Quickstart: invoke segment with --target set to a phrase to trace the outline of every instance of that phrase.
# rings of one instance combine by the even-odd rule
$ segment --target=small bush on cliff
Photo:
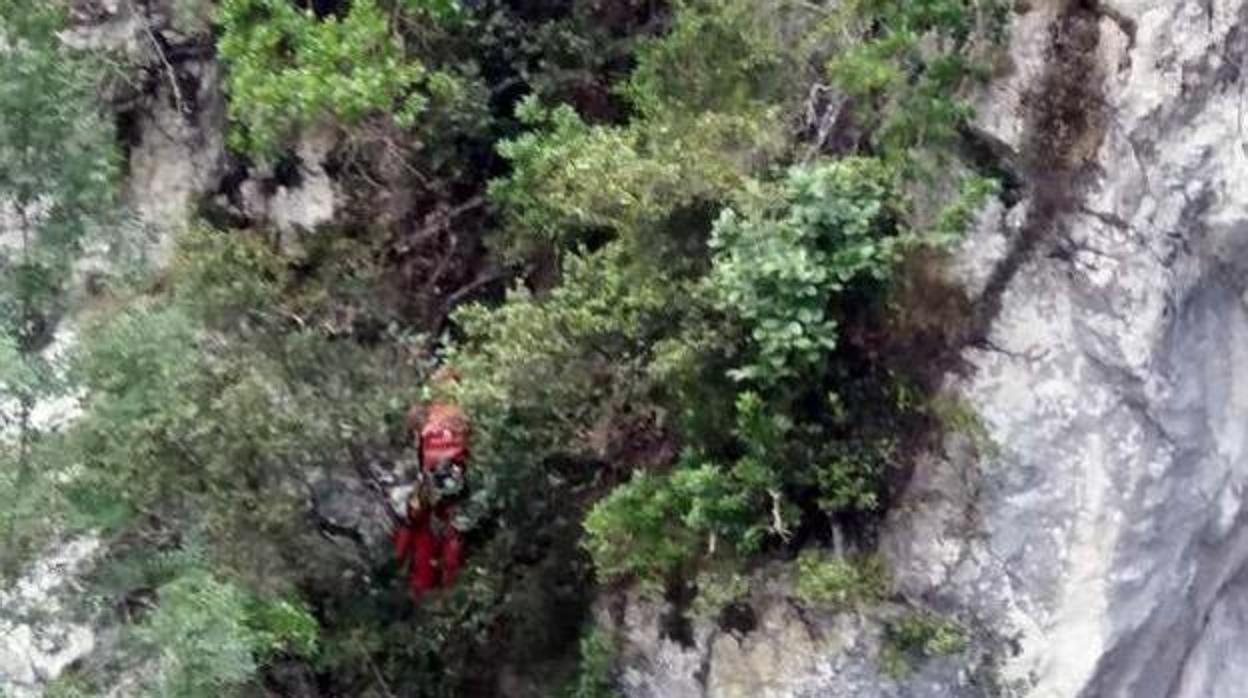
[[[594,560],[596,570],[603,581],[634,576],[654,590],[678,571],[692,572],[691,566],[706,556],[726,555],[739,558],[758,551],[768,535],[787,535],[790,524],[796,517],[792,503],[784,499],[781,473],[772,465],[781,431],[757,395],[748,392],[738,397],[738,434],[749,453],[726,466],[691,451],[670,473],[656,476],[640,473],[596,504],[585,518],[586,546]]]
[[[973,80],[986,78],[988,56],[1002,39],[1010,5],[1003,0],[931,0],[917,3],[909,0],[885,0],[881,2],[849,2],[840,12],[852,35],[865,37],[837,52],[826,64],[831,80],[853,100],[861,119],[875,125],[872,135],[877,146],[892,162],[917,161],[922,156],[947,157],[945,145],[957,139],[958,133],[974,113],[963,88]]]
[[[225,695],[245,695],[244,688],[250,685],[252,691],[260,664],[273,654],[288,653],[293,656],[310,656],[316,649],[317,624],[305,608],[283,601],[262,601],[250,598],[244,591],[201,570],[191,570],[159,589],[160,606],[136,631],[140,642],[151,647],[160,659],[153,689],[156,694],[173,698],[214,698]]]
[[[959,654],[967,648],[968,640],[966,630],[955,621],[929,612],[924,611],[910,613],[887,625],[880,660],[882,666],[887,674],[896,678],[904,676],[910,672],[913,662],[926,658]]]
[[[579,662],[577,676],[559,698],[619,698],[620,694],[615,687],[612,674],[616,651],[614,644],[603,630],[593,629],[584,635],[579,646]]]
[[[891,585],[889,573],[882,560],[874,556],[867,556],[854,559],[835,558],[816,551],[811,550],[802,552],[796,563],[796,577],[795,594],[800,600],[812,606],[829,606],[844,609],[880,601],[888,595]]]
[[[715,617],[728,607],[746,601],[750,593],[750,578],[738,571],[734,564],[724,566],[710,566],[700,571],[694,579],[696,594],[690,607],[691,616],[697,620],[709,620]]]

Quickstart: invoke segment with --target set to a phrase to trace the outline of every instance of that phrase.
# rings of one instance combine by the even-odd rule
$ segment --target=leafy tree
[[[1009,8],[1003,0],[924,0],[912,3],[906,0],[863,0],[845,4],[841,20],[852,35],[864,37],[835,54],[828,62],[828,73],[836,85],[854,100],[861,118],[876,125],[873,130],[876,147],[890,160],[912,164],[931,156],[946,157],[943,147],[957,140],[958,132],[974,114],[963,88],[973,81],[987,78],[989,56],[1004,34]]]
[[[0,437],[14,447],[0,449],[0,488],[5,502],[0,544],[0,562],[5,573],[12,573],[22,553],[36,543],[40,528],[50,523],[46,504],[55,491],[48,480],[40,433],[45,425],[35,422],[35,407],[52,399],[62,387],[53,358],[42,354],[62,303],[62,293],[73,263],[93,225],[111,206],[116,162],[110,128],[97,109],[95,89],[96,72],[88,61],[63,47],[56,33],[64,24],[57,4],[20,0],[6,0],[0,6],[0,229],[4,235],[0,253],[0,429]]]
[[[253,237],[200,231],[183,241],[173,266],[178,279],[164,299],[134,299],[119,314],[107,315],[86,329],[74,372],[84,389],[83,414],[66,434],[60,457],[85,465],[85,474],[72,488],[76,500],[114,516],[118,506],[176,530],[197,530],[221,563],[258,588],[279,588],[290,583],[303,564],[296,552],[305,528],[302,517],[310,474],[317,468],[340,468],[354,475],[357,453],[371,449],[386,453],[407,396],[393,391],[396,379],[414,386],[422,367],[407,340],[397,339],[374,347],[336,339],[317,325],[299,324],[282,298],[300,298],[284,285],[291,282],[272,253]]]
[[[294,655],[309,655],[315,652],[318,626],[306,609],[285,601],[265,602],[251,598],[238,587],[203,570],[190,570],[159,589],[160,603],[156,610],[135,632],[139,642],[150,647],[159,658],[158,669],[154,678],[153,695],[171,698],[206,698],[225,695],[246,695],[243,688],[253,686],[261,662],[276,652],[290,652]]]
[[[574,0],[564,3],[359,0],[349,3],[223,0],[217,12],[235,147],[256,158],[276,159],[301,129],[329,125],[346,135],[334,157],[355,200],[343,227],[311,237],[297,260],[274,252],[261,231],[192,231],[180,240],[173,265],[147,288],[112,288],[83,326],[70,384],[81,389],[82,415],[64,434],[32,437],[21,468],[0,471],[25,494],[9,515],[10,529],[31,540],[42,502],[66,495],[78,517],[110,538],[113,559],[97,574],[110,606],[135,594],[156,594],[160,606],[139,623],[140,646],[163,670],[152,690],[174,696],[255,691],[275,661],[300,661],[337,695],[488,695],[488,666],[562,667],[541,678],[556,692],[568,675],[587,612],[591,564],[601,580],[637,579],[651,588],[721,569],[733,580],[757,554],[823,537],[833,522],[862,532],[887,504],[889,475],[905,455],[904,437],[925,412],[908,373],[884,339],[892,284],[910,250],[955,239],[991,188],[981,179],[918,185],[929,159],[950,155],[969,114],[961,94],[980,75],[998,2],[961,0],[809,2]],[[437,392],[422,381],[435,355],[464,375],[448,392],[474,419],[473,528],[461,583],[413,612],[392,570],[329,544],[307,524],[308,484],[325,475],[357,476],[362,465],[403,458],[402,414],[411,400]],[[32,265],[4,265],[12,328],[0,344],[0,384],[17,396],[57,384],[58,372],[34,360],[88,217],[108,197],[84,194],[111,161],[78,159],[90,134],[51,122],[46,141],[0,122],[0,201],[26,201]],[[28,120],[58,107],[75,126],[98,123],[71,108],[91,103],[89,80],[35,109],[17,101],[56,92],[38,81],[74,65],[26,0],[0,0],[27,66],[0,64],[0,106]],[[804,593],[833,601],[876,598],[874,571],[804,557]],[[579,697],[611,694],[610,644],[591,632],[581,644],[582,674],[568,690]],[[413,279],[443,309],[458,305],[440,347],[429,337],[445,328],[410,309]],[[457,290],[418,264],[447,247],[455,276],[474,281]],[[812,121],[834,116],[848,137],[808,143]],[[182,3],[186,24],[206,38],[205,3]],[[64,487],[35,487],[39,472],[73,474]],[[480,239],[505,255],[479,270]],[[742,597],[736,580],[717,599]],[[31,145],[60,155],[30,159]],[[477,205],[488,186],[492,212]]]
[[[301,9],[288,0],[224,0],[219,15],[222,34],[218,50],[230,71],[227,83],[231,118],[240,128],[231,135],[234,146],[260,156],[271,155],[288,142],[298,127],[329,119],[352,125],[374,114],[391,113],[397,126],[411,127],[427,105],[429,92],[454,88],[448,75],[429,72],[421,62],[408,54],[390,22],[388,14],[376,0],[355,0],[343,16],[316,17],[312,11]],[[454,4],[445,0],[432,3],[406,2],[403,9],[429,9],[436,13],[452,12]]]
[[[746,219],[729,209],[717,220],[710,244],[713,254],[713,268],[708,280],[721,307],[743,319],[756,352],[756,359],[733,372],[735,377],[769,386],[816,370],[837,345],[837,325],[834,306],[840,295],[857,283],[886,280],[910,239],[898,225],[902,210],[890,171],[877,160],[850,158],[815,167],[795,169],[788,174],[784,206],[777,217],[758,212]]]
[[[499,152],[513,164],[509,177],[492,182],[490,195],[507,213],[516,230],[508,236],[511,252],[525,252],[544,242],[575,246],[596,229],[638,238],[637,249],[669,250],[673,241],[664,236],[666,221],[684,211],[714,206],[734,197],[766,164],[783,152],[786,143],[781,106],[791,97],[792,76],[802,75],[804,52],[787,50],[786,19],[799,5],[786,3],[775,10],[739,0],[723,3],[695,1],[677,3],[673,30],[638,47],[638,66],[622,90],[637,113],[628,125],[589,125],[568,105],[546,108],[535,98],[523,102],[517,114],[530,131],[500,144]]]

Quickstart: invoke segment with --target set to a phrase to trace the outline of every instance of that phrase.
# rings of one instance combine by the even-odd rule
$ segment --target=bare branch
[[[185,116],[190,113],[177,78],[176,70],[166,53],[163,46],[153,30],[147,16],[146,12],[141,11],[132,0],[129,4],[131,10],[137,18],[146,36],[164,67],[173,95],[179,113]]]

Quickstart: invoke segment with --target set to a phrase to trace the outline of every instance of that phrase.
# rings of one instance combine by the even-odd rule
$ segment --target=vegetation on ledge
[[[0,411],[18,446],[0,455],[0,560],[9,574],[47,542],[89,528],[105,538],[109,553],[92,574],[85,611],[122,624],[130,641],[111,666],[86,665],[62,681],[62,695],[93,695],[118,672],[149,667],[151,695],[187,697],[241,695],[488,696],[504,673],[542,695],[610,696],[612,639],[588,627],[594,591],[628,583],[659,594],[702,589],[704,611],[743,599],[742,574],[760,560],[797,558],[797,595],[812,605],[846,608],[888,597],[887,573],[870,553],[875,529],[908,465],[948,410],[930,397],[924,310],[907,291],[915,266],[945,255],[997,184],[957,162],[975,85],[984,79],[1008,15],[1004,0],[855,0],[848,2],[721,0],[475,0],[179,0],[179,16],[204,19],[198,41],[211,42],[225,71],[231,147],[238,167],[298,171],[297,140],[311,128],[338,134],[329,165],[350,203],[333,226],[284,251],[254,220],[191,226],[167,269],[105,277],[77,318],[81,341],[69,357],[40,353],[67,301],[68,278],[91,233],[130,232],[115,209],[116,145],[93,89],[106,73],[54,39],[64,19],[57,2],[0,0],[0,220],[16,207],[25,248],[0,266]],[[414,608],[381,542],[320,523],[308,511],[323,481],[361,480],[411,457],[402,417],[413,400],[455,399],[473,419],[467,565],[457,586]],[[890,635],[901,659],[956,651],[961,630],[923,618],[898,622]],[[31,409],[52,394],[80,395],[81,415],[65,425],[36,424]],[[454,365],[463,379],[437,387],[426,380],[438,364]],[[844,560],[825,550],[837,541],[856,553]]]

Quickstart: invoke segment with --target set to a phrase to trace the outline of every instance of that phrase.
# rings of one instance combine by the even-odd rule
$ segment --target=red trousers
[[[394,535],[394,546],[401,568],[410,564],[408,575],[409,590],[414,598],[419,598],[424,592],[437,587],[447,588],[453,585],[462,563],[462,543],[459,532],[450,524],[454,513],[454,505],[442,504],[433,509],[420,512],[411,518],[408,523],[397,528]]]

